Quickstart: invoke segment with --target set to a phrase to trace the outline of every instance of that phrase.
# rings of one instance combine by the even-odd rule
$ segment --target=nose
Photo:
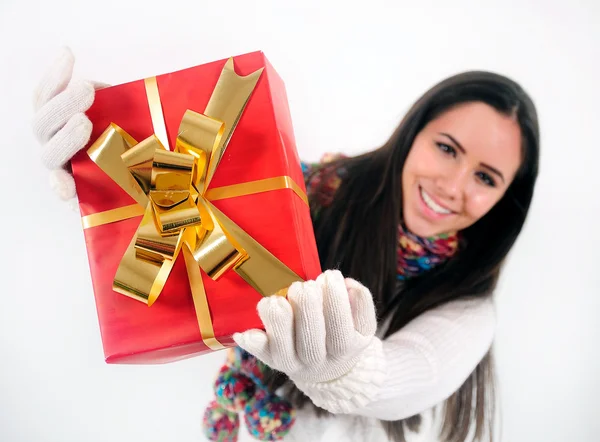
[[[457,168],[441,176],[436,181],[436,185],[440,194],[445,196],[449,199],[454,201],[461,199],[465,191],[469,174],[468,168]]]

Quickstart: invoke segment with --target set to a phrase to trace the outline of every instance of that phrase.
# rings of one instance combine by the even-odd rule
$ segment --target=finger
[[[99,90],[109,87],[111,87],[111,85],[106,83],[95,81],[91,81],[92,86],[93,86],[96,91]]]
[[[323,294],[323,299],[326,333],[326,342],[328,355],[337,356],[341,356],[346,354],[352,344],[352,339],[354,335],[354,327],[348,294],[342,274],[338,271],[334,271],[328,270],[317,278],[317,283],[320,284]]]
[[[35,114],[33,124],[33,130],[38,139],[42,143],[46,143],[76,114],[83,113],[89,109],[93,103],[95,94],[93,86],[88,82],[78,80],[70,83],[67,88],[41,107]]]
[[[288,289],[288,300],[293,309],[294,317],[296,351],[300,360],[307,365],[311,365],[320,363],[326,358],[327,352],[325,337],[326,337],[324,313],[323,312],[323,298],[322,293],[315,281],[308,281],[304,283],[295,283]]]
[[[236,333],[233,335],[233,339],[239,347],[257,358],[267,365],[271,365],[272,362],[269,347],[268,338],[265,332],[261,330],[252,329],[241,333]]]
[[[73,116],[62,129],[59,130],[56,134],[43,148],[41,156],[42,161],[45,166],[50,169],[58,169],[68,162],[77,152],[86,146],[90,138],[92,130],[92,122],[82,113]]]
[[[76,193],[75,184],[73,176],[67,171],[63,169],[57,169],[50,171],[49,179],[50,181],[50,187],[59,198],[64,201],[67,201],[75,197]]]
[[[295,339],[293,313],[292,308],[288,301],[280,296],[271,296],[262,299],[258,304],[257,308],[261,319],[264,324],[269,343],[269,348],[274,366],[276,368],[287,373],[295,371],[297,367],[297,363],[295,351]]]
[[[354,326],[355,330],[363,336],[372,336],[376,333],[377,327],[377,321],[376,312],[372,295],[370,291],[364,286],[353,279],[347,278],[345,281],[346,287],[348,291]]]
[[[76,194],[75,197],[67,201],[67,205],[72,212],[75,213],[80,213],[80,209],[78,199]]]
[[[44,75],[34,92],[34,108],[36,111],[49,101],[55,96],[66,88],[71,79],[75,60],[70,48],[63,48],[60,54]]]

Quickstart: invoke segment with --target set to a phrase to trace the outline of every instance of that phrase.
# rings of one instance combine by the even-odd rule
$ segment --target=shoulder
[[[458,324],[462,323],[467,324],[480,325],[486,328],[495,329],[496,323],[496,308],[493,298],[488,296],[484,298],[480,298],[460,299],[451,301],[432,310],[434,315],[446,318],[451,321]]]
[[[455,373],[449,375],[448,379],[463,380],[475,367],[490,349],[493,343],[496,331],[497,320],[495,303],[491,297],[484,298],[464,299],[452,301],[425,312],[398,331],[387,338],[388,345],[407,345],[427,355],[440,372],[449,371]]]
[[[484,332],[487,336],[492,337],[495,333],[497,321],[496,308],[494,301],[492,297],[487,297],[483,298],[470,298],[454,300],[429,310],[423,313],[404,327],[404,329],[426,331],[430,334],[438,330],[444,331],[459,330]]]
[[[384,388],[379,391],[376,399],[359,413],[385,420],[396,420],[419,414],[443,402],[461,387],[489,351],[493,340],[496,325],[496,315],[493,299],[464,299],[452,301],[425,312],[382,341],[387,375]]]
[[[327,169],[328,164],[338,159],[345,158],[347,157],[343,154],[337,153],[326,153],[321,156],[320,161],[313,161],[313,162],[301,160],[300,164],[303,173],[305,177],[305,179],[314,172],[318,170]]]
[[[324,154],[319,162],[310,162],[302,161],[301,166],[307,194],[310,197],[317,196],[317,205],[323,207],[330,204],[337,189],[341,181],[340,173],[342,168],[333,161],[346,157],[341,154]]]
[[[495,337],[497,325],[496,307],[492,297],[489,296],[484,298],[462,299],[450,302],[437,308],[431,315],[438,318],[442,324],[445,320],[447,331],[458,340],[470,345],[472,349],[472,355],[475,361],[481,358],[488,352],[492,345]]]

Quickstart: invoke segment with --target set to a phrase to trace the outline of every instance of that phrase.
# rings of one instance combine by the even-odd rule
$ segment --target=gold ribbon
[[[277,177],[208,190],[209,185],[250,96],[262,72],[262,68],[245,77],[237,76],[231,57],[223,69],[203,115],[188,109],[182,117],[174,151],[168,150],[168,140],[156,78],[145,79],[145,85],[155,133],[139,143],[115,124],[111,124],[88,150],[88,155],[101,169],[135,200],[136,204],[86,216],[83,220],[84,227],[88,228],[141,215],[142,220],[120,263],[113,282],[114,291],[152,306],[161,293],[178,255],[183,253],[202,340],[214,350],[225,348],[215,337],[200,268],[215,281],[232,269],[263,296],[283,294],[288,286],[302,279],[245,232],[212,204],[213,200],[287,188],[292,190],[307,204],[307,198],[301,188],[288,176]]]

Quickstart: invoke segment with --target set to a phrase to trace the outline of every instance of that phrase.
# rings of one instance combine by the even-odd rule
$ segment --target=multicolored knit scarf
[[[403,280],[420,275],[443,263],[453,256],[458,249],[459,241],[457,233],[441,234],[433,237],[423,238],[413,234],[400,225],[398,228],[398,239],[399,237],[397,260],[397,279]]]
[[[458,233],[449,233],[423,238],[409,232],[403,225],[398,225],[397,279],[403,280],[417,276],[443,263],[454,255],[459,247]],[[303,169],[308,195],[316,199],[317,209],[330,205],[346,171],[342,168],[336,167],[334,161],[345,156],[328,154],[323,157],[319,163],[303,164]]]
[[[290,403],[278,396],[268,392],[262,380],[267,367],[251,355],[238,347],[230,349],[228,361],[221,369],[214,386],[216,399],[207,407],[204,417],[204,431],[209,440],[216,442],[237,442],[240,423],[239,413],[244,413],[244,420],[249,431],[257,440],[272,441],[281,440],[289,431],[295,420],[295,412]],[[404,226],[399,225],[398,233],[397,279],[404,280],[418,276],[445,262],[458,251],[458,233],[450,233],[427,238],[423,238],[409,232]],[[311,208],[316,216],[320,209],[330,205],[346,171],[342,168],[336,166],[334,161],[343,156],[327,154],[317,163],[302,163],[308,196],[315,201]]]

